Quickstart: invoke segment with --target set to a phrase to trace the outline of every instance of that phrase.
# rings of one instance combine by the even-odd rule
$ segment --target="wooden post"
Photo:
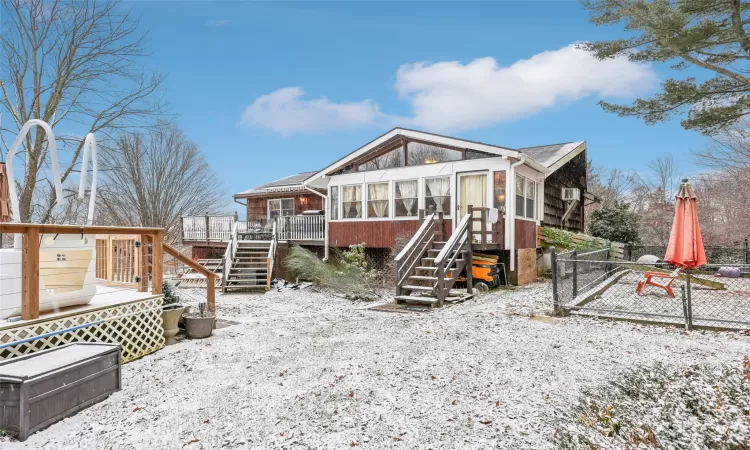
[[[209,311],[215,314],[215,280],[213,275],[205,277],[207,278],[207,306]]]
[[[234,213],[233,220],[234,222],[238,222],[239,220],[238,212],[236,210]]]
[[[210,222],[209,218],[208,213],[206,213],[205,218],[205,230],[206,235],[205,236],[205,240],[208,245],[209,242],[210,231],[209,228]]]
[[[111,235],[107,235],[107,250],[106,273],[106,280],[110,282],[114,281],[114,260],[115,256],[114,251],[113,240]]]
[[[40,236],[39,229],[35,228],[30,228],[27,232],[22,235],[22,312],[21,316],[22,320],[38,319],[39,315],[39,256]]]
[[[481,244],[486,246],[487,242],[487,209],[485,208],[481,208],[480,211],[481,211],[480,215],[481,225]],[[473,216],[472,219],[473,221]]]
[[[158,295],[162,294],[163,272],[163,261],[164,257],[163,252],[163,245],[164,232],[161,230],[156,232],[152,237],[151,244],[152,242],[152,293]]]
[[[148,292],[149,276],[149,264],[148,259],[149,255],[148,251],[149,237],[148,235],[141,235],[140,238],[141,246],[139,250],[140,257],[138,258],[139,262],[139,266],[137,272],[140,277],[137,290],[139,292]]]
[[[467,246],[467,250],[465,253],[465,258],[467,258],[466,265],[466,278],[467,294],[473,294],[473,275],[472,271],[473,267],[473,250],[472,243],[469,236],[469,239],[466,244]]]
[[[470,246],[473,245],[474,232],[473,231],[473,214],[472,205],[468,205],[467,210],[468,214],[472,214],[472,218],[468,223],[468,230],[467,228],[468,236],[468,241]]]

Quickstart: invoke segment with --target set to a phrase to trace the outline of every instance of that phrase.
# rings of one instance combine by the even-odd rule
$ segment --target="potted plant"
[[[207,305],[205,302],[199,303],[199,312],[186,313],[182,316],[184,320],[185,324],[186,333],[189,338],[196,339],[206,338],[211,335],[214,327],[215,319],[215,314],[207,311]]]
[[[179,301],[179,297],[174,294],[171,284],[164,280],[162,287],[163,299],[162,313],[164,336],[166,345],[170,345],[176,343],[175,337],[179,330],[178,323],[184,311],[184,306]]]

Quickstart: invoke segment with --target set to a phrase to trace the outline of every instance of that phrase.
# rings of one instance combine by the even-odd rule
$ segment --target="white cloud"
[[[652,87],[657,81],[657,75],[650,66],[629,61],[623,57],[600,61],[573,44],[554,51],[546,51],[504,67],[491,57],[477,59],[467,64],[459,62],[422,62],[400,66],[396,75],[396,90],[402,98],[410,103],[412,112],[410,117],[389,116],[380,112],[377,104],[371,100],[347,103],[337,103],[324,98],[309,100],[300,99],[305,91],[300,87],[283,88],[258,98],[243,114],[242,122],[248,125],[284,133],[327,131],[369,125],[386,119],[397,125],[411,126],[444,133],[485,127],[530,116],[547,109],[591,95],[606,97],[631,97]]]
[[[378,106],[370,99],[357,102],[340,103],[332,102],[326,98],[310,99],[302,99],[304,92],[303,87],[287,87],[272,92],[256,99],[253,104],[246,108],[241,119],[242,123],[253,127],[270,129],[277,132],[285,134],[299,132],[319,132],[334,129],[345,129],[358,127],[374,123],[382,115],[379,111]]]
[[[396,88],[400,95],[412,104],[413,114],[410,122],[415,126],[444,130],[462,130],[482,127],[526,117],[568,101],[574,101],[589,95],[628,97],[652,86],[658,78],[649,66],[632,62],[623,57],[600,61],[585,51],[570,45],[557,50],[543,52],[505,67],[499,66],[494,58],[482,58],[465,65],[459,62],[419,63],[400,66],[397,75]]]
[[[229,20],[225,19],[211,19],[206,22],[206,26],[213,27],[222,27],[229,24],[230,22]]]

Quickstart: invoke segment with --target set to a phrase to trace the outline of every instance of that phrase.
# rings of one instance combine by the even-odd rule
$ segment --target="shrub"
[[[333,289],[353,297],[362,297],[371,298],[373,292],[372,285],[375,275],[374,271],[370,270],[365,257],[364,244],[350,246],[345,252],[335,250],[332,260],[325,262],[308,250],[298,246],[292,247],[289,254],[284,260],[284,264],[290,274],[301,280],[309,281],[321,286]]]
[[[592,213],[589,222],[589,231],[593,236],[602,238],[611,241],[625,243],[637,243],[640,241],[639,234],[639,218],[637,214],[630,210],[630,206],[626,203],[620,202],[616,202],[611,206],[606,206]]]
[[[179,297],[174,294],[173,286],[169,282],[165,280],[162,284],[162,292],[164,297],[163,300],[163,305],[168,305],[177,304],[179,301]]]
[[[743,367],[717,367],[698,365],[680,369],[669,368],[661,363],[628,371],[617,380],[606,385],[583,393],[578,404],[562,418],[555,434],[556,447],[564,449],[638,448],[702,449],[750,449],[750,361],[746,358]]]

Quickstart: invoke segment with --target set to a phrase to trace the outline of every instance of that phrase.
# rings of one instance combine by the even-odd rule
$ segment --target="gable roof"
[[[265,194],[269,192],[269,190],[273,191],[275,188],[292,187],[299,186],[300,190],[303,190],[302,183],[310,177],[318,172],[314,171],[310,171],[308,172],[303,172],[291,175],[285,177],[256,187],[239,193],[234,195],[234,197],[240,197],[257,194]]]
[[[515,158],[519,158],[521,155],[519,151],[504,147],[425,132],[397,127],[382,135],[350,153],[313,175],[304,182],[306,185],[319,178],[343,166],[392,139],[398,136],[402,136],[416,140],[423,141],[455,147],[480,151],[500,156],[506,156]],[[546,173],[548,169],[532,159],[526,163],[538,171]]]
[[[548,173],[552,173],[568,161],[582,152],[586,148],[585,141],[572,142],[548,145],[523,148],[517,150],[528,156],[548,169]]]

